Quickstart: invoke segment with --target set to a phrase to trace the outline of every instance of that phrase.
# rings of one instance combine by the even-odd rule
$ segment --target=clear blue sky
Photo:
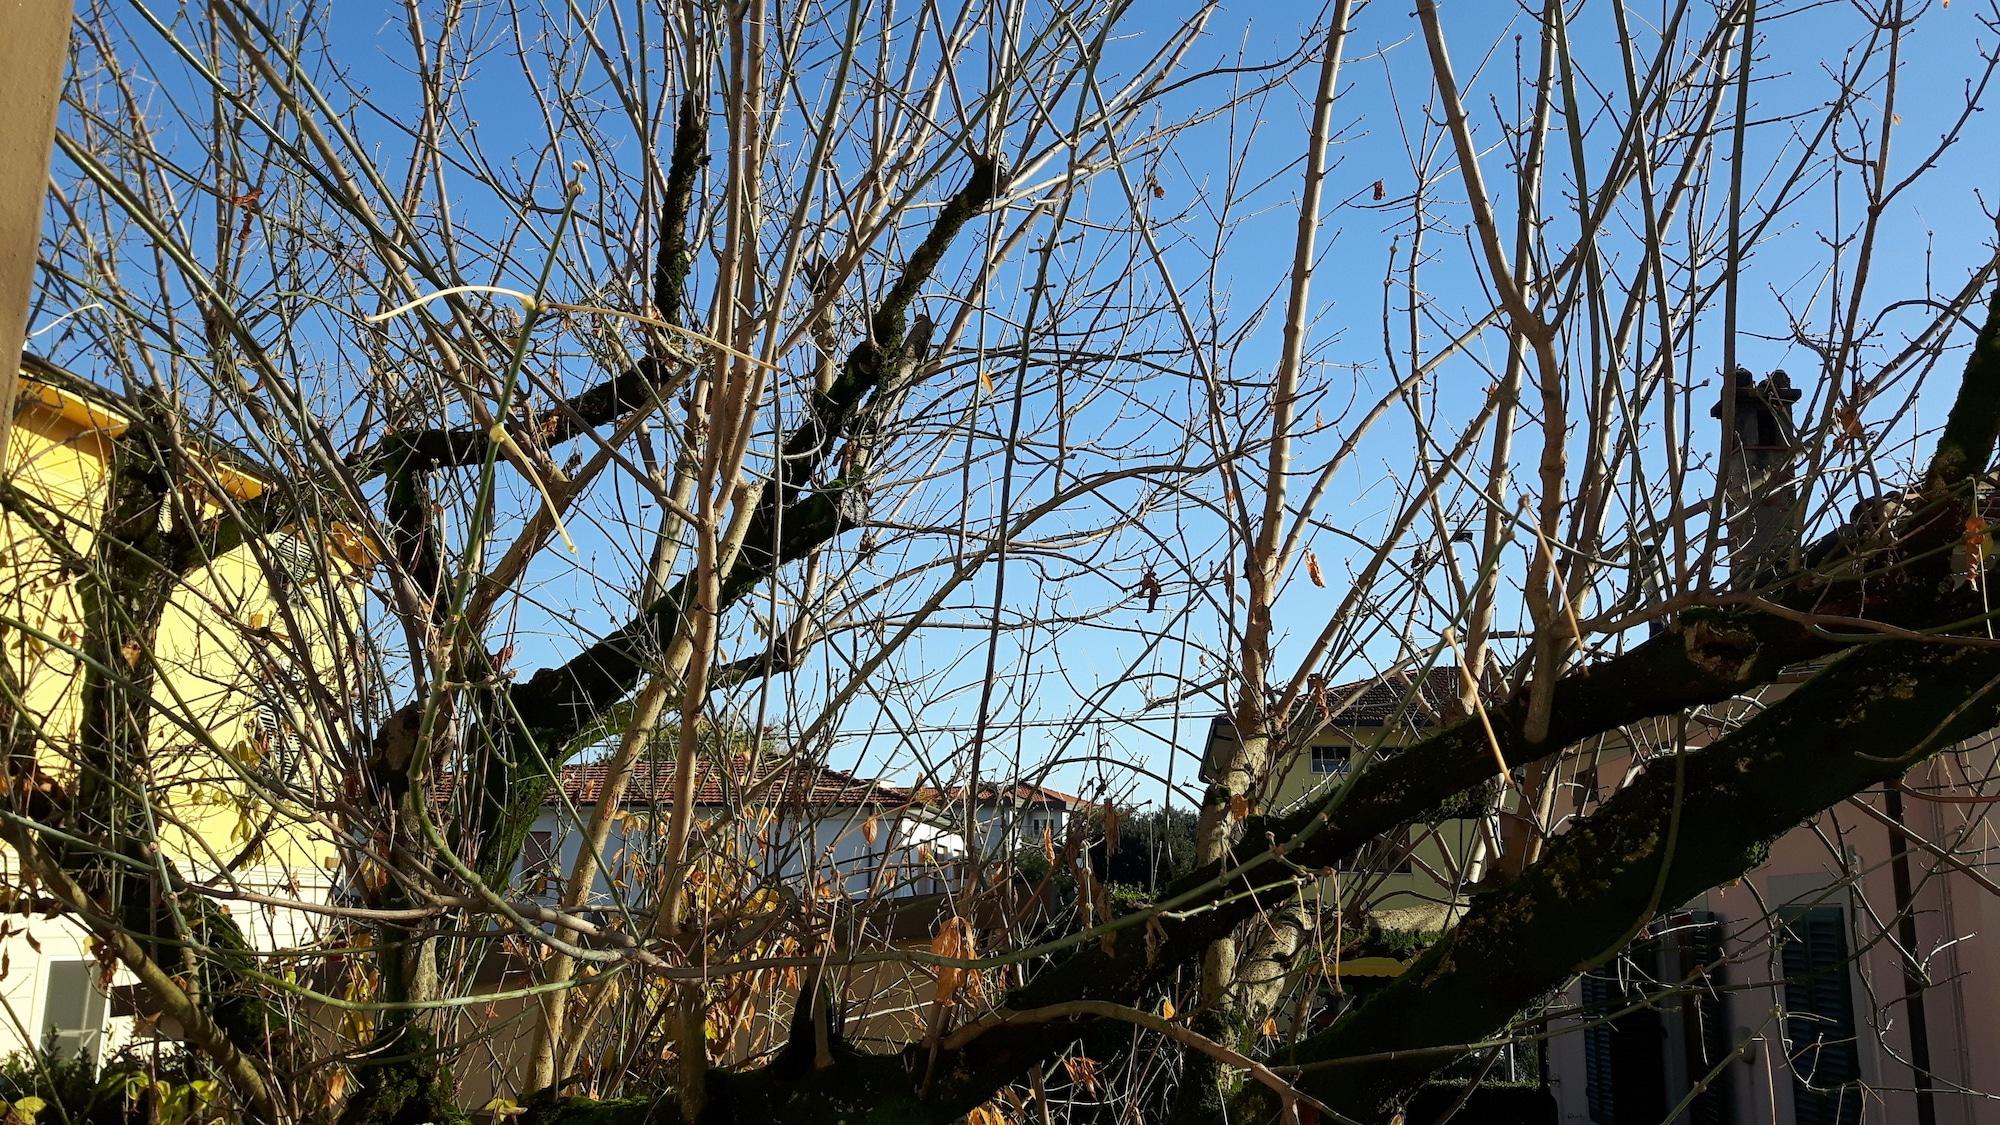
[[[1088,620],[1062,632],[1003,641],[998,731],[986,758],[988,775],[1060,760],[1050,780],[1072,790],[1105,783],[1153,800],[1167,771],[1186,784],[1217,698],[1198,696],[1139,717],[1148,685],[1209,683],[1226,597],[1204,570],[1218,559],[1216,521],[1197,512],[1164,512],[1110,564],[1072,570],[1019,559],[1010,566],[1008,606],[1025,614],[1054,606]],[[1309,412],[1331,418],[1389,385],[1380,323],[1392,245],[1407,255],[1413,143],[1429,105],[1429,63],[1407,3],[1364,5],[1349,36],[1337,117],[1342,124],[1313,296]],[[1213,210],[1229,177],[1256,188],[1239,201],[1218,271],[1221,326],[1258,325],[1223,374],[1251,386],[1270,377],[1292,238],[1313,69],[1307,66],[1290,86],[1179,136],[1147,169],[1161,188],[1151,216],[1176,280],[1195,286],[1216,231]],[[1996,202],[1994,117],[1984,113],[1931,173],[1886,212],[1867,305],[1952,293],[1987,252],[1994,233],[1980,206]],[[913,747],[889,732],[900,727],[932,762],[964,749],[986,652],[976,629],[930,632],[893,664],[906,689],[895,705],[858,704],[847,717],[832,761],[910,780]],[[1740,360],[1759,372],[1782,366],[1813,390],[1817,360],[1786,339],[1785,308],[1823,325],[1832,299],[1825,287],[1834,175],[1852,208],[1854,167],[1836,163],[1813,172],[1804,203],[1758,245],[1743,278]],[[1833,93],[1833,76],[1859,32],[1853,5],[1800,2],[1761,5],[1759,62],[1746,164],[1752,192],[1764,198],[1778,186],[1766,178]],[[583,552],[573,561],[555,554],[537,573],[515,660],[524,673],[574,652],[571,629],[600,630],[623,618],[647,513],[634,495],[626,527],[609,518],[575,525]],[[1380,527],[1413,458],[1410,421],[1392,411],[1318,509],[1334,528],[1311,541],[1331,584],[1322,591],[1296,575],[1279,604],[1284,653],[1294,659],[1346,589],[1342,579]],[[1963,105],[1965,77],[1977,73],[1980,4],[1923,4],[1904,45],[1892,179],[1906,174]],[[454,126],[531,183],[540,202],[557,200],[567,161],[531,162],[544,133],[518,78],[512,25],[479,8],[467,16],[484,51]],[[346,0],[335,7],[333,56],[343,76],[371,100],[353,126],[398,166],[414,104],[401,6]],[[1498,120],[1529,95],[1516,64],[1532,69],[1539,26],[1513,3],[1449,0],[1442,5],[1454,61],[1482,146],[1498,144]],[[1240,3],[1222,6],[1189,60],[1194,67],[1262,62],[1298,50],[1319,12],[1304,3]],[[1118,447],[1164,457],[1172,422],[1198,409],[1191,379],[1149,379],[1159,418],[1106,401],[1077,415],[1080,466],[1115,464]],[[1453,175],[1425,186],[1438,208],[1422,282],[1424,303],[1448,321],[1488,307],[1463,234],[1463,188]],[[1571,31],[1590,97],[1623,103],[1608,5],[1585,4]],[[1710,311],[1689,361],[1696,457],[1715,448],[1706,410],[1721,362],[1720,315]],[[1477,362],[1451,361],[1425,391],[1441,418],[1462,423],[1484,399],[1491,376]],[[1117,60],[1149,53],[1189,5],[1140,0]],[[1949,388],[1930,386],[1914,411],[1884,429],[1884,446],[1908,458],[1911,439],[1933,421]],[[1547,200],[1553,239],[1571,237],[1565,151],[1554,155]],[[603,249],[579,249],[557,282],[580,292],[615,268]],[[1227,84],[1190,85],[1167,102],[1159,120],[1178,120],[1224,101]],[[994,593],[991,569],[954,600],[953,623],[979,622]],[[512,215],[489,198],[463,200],[459,222],[492,232]],[[1127,488],[1041,532],[1089,527],[1137,495]],[[1055,469],[1026,460],[1016,510],[1048,495]],[[1081,217],[1125,206],[1112,181],[1100,176],[1077,211]],[[1400,653],[1381,639],[1346,658],[1342,672],[1358,675]],[[1156,610],[1125,594],[1149,564],[1168,583]],[[1301,444],[1301,461],[1323,458],[1346,434],[1340,424]],[[1512,183],[1505,150],[1488,149],[1481,166],[1496,191]],[[1637,252],[1622,214],[1605,245],[1621,264]],[[1116,261],[1068,280],[1080,289],[1128,267]],[[1167,566],[1173,553],[1202,555],[1192,581]],[[960,275],[946,272],[926,296],[943,308]],[[1004,429],[1006,394],[988,402],[983,422]],[[1486,364],[1497,367],[1504,341],[1494,334],[1479,344]],[[1728,169],[1706,168],[1703,189],[1723,192]],[[1161,347],[1178,343],[1172,325],[1147,326]],[[1890,334],[1917,321],[1908,308],[1885,321]],[[990,514],[998,495],[988,478],[975,496]],[[1631,13],[1643,30],[1666,6]],[[1592,138],[1586,157],[1601,166],[1605,141]],[[523,286],[530,277],[505,275],[478,279]],[[1410,641],[1434,642],[1418,616]],[[769,715],[784,718],[786,701],[774,695]],[[798,682],[814,688],[825,673],[806,672]],[[1452,166],[1442,149],[1430,166]]]

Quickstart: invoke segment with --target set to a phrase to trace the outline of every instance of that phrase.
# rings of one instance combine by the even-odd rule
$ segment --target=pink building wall
[[[1713,990],[1735,1056],[1720,1066],[1737,1125],[1792,1125],[1800,1120],[1786,1045],[1784,973],[1769,918],[1789,905],[1837,906],[1844,911],[1851,959],[1847,970],[1863,1091],[1858,1120],[1867,1125],[2000,1125],[2000,1060],[2000,835],[1992,822],[1993,806],[1977,796],[1995,766],[1992,747],[1957,750],[1908,776],[1901,821],[1922,842],[1906,842],[1910,912],[1916,924],[1916,953],[1929,982],[1920,990],[1932,1083],[1927,1114],[1921,1108],[1912,1064],[1912,1021],[1899,938],[1894,852],[1887,794],[1877,790],[1861,799],[1880,816],[1846,804],[1777,840],[1766,863],[1739,883],[1712,891],[1684,906],[1720,915],[1726,937],[1722,984]],[[1585,1035],[1572,1017],[1548,1043],[1549,1076],[1565,1125],[1591,1122]],[[1557,1005],[1576,1007],[1583,991],[1573,984]],[[1697,1116],[1684,1112],[1670,1119],[1696,1125]],[[1702,1062],[1682,1062],[1681,1072],[1702,1070]],[[1669,1084],[1685,1090],[1682,1074]]]

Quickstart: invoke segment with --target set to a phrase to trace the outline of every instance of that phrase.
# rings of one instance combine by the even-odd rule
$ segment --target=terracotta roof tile
[[[796,804],[851,807],[909,804],[911,794],[899,788],[834,768],[782,758],[761,760],[752,779],[747,757],[736,758],[727,777],[712,760],[702,762],[695,804],[714,807],[725,804],[725,787],[733,791],[754,783],[762,786],[755,803],[765,805]],[[544,804],[560,804],[563,798],[580,806],[597,804],[609,774],[607,761],[567,765],[559,772],[559,783],[544,796]],[[672,804],[677,773],[673,762],[638,762],[620,803],[638,806],[662,806]]]
[[[1459,701],[1460,673],[1457,665],[1433,666],[1420,676],[1410,672],[1394,672],[1387,675],[1332,686],[1317,694],[1318,704],[1332,713],[1328,722],[1335,726],[1382,723],[1398,717],[1409,725],[1426,726],[1454,723],[1467,716]]]
[[[977,795],[978,803],[994,802],[1002,793],[1010,795],[1017,803],[1079,807],[1086,803],[1082,798],[1045,786],[1017,780],[1011,783],[981,782]],[[941,788],[923,787],[910,791],[917,804],[932,805],[956,802],[962,798],[963,787]]]

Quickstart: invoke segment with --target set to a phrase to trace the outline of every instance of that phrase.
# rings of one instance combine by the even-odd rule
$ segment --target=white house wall
[[[22,1053],[42,1044],[51,965],[64,961],[98,962],[90,932],[72,916],[61,914],[0,912],[0,1056]],[[222,902],[252,948],[267,952],[310,945],[319,940],[329,920],[325,914],[295,907],[238,901]],[[113,1015],[112,992],[132,987],[137,979],[121,964],[107,983],[93,972],[95,987],[103,998],[102,1031],[89,1046],[97,1059],[105,1059],[135,1038],[135,1020],[130,1016]],[[295,884],[293,872],[276,868],[246,868],[234,887],[270,897],[323,905],[329,899],[330,883],[323,878]]]
[[[890,810],[840,807],[813,810],[809,815],[788,814],[764,825],[743,824],[736,841],[751,871],[796,884],[806,872],[851,896],[862,896],[879,886],[885,895],[913,894],[943,888],[931,884],[964,854],[958,835],[921,828]],[[615,900],[610,876],[620,873],[631,890],[632,862],[657,857],[665,835],[666,811],[634,810],[614,827],[604,852],[609,871],[600,869],[591,897],[598,904]],[[557,883],[568,878],[580,851],[591,810],[587,807],[575,810],[545,809],[533,823],[530,833],[547,833],[554,846]],[[704,807],[697,812],[697,820],[711,823],[725,816],[722,808]],[[525,848],[516,874],[525,874],[532,846]],[[543,897],[553,897],[554,886]]]

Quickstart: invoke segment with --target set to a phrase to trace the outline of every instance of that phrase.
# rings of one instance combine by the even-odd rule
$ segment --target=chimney
[[[1724,391],[1724,400],[1712,408],[1711,415],[1724,420],[1730,431],[1725,433],[1721,492],[1730,559],[1732,587],[1751,586],[1758,574],[1779,565],[1792,545],[1791,522],[1798,495],[1793,473],[1798,445],[1791,410],[1802,394],[1781,369],[1758,382],[1746,368],[1738,368],[1730,377]]]

